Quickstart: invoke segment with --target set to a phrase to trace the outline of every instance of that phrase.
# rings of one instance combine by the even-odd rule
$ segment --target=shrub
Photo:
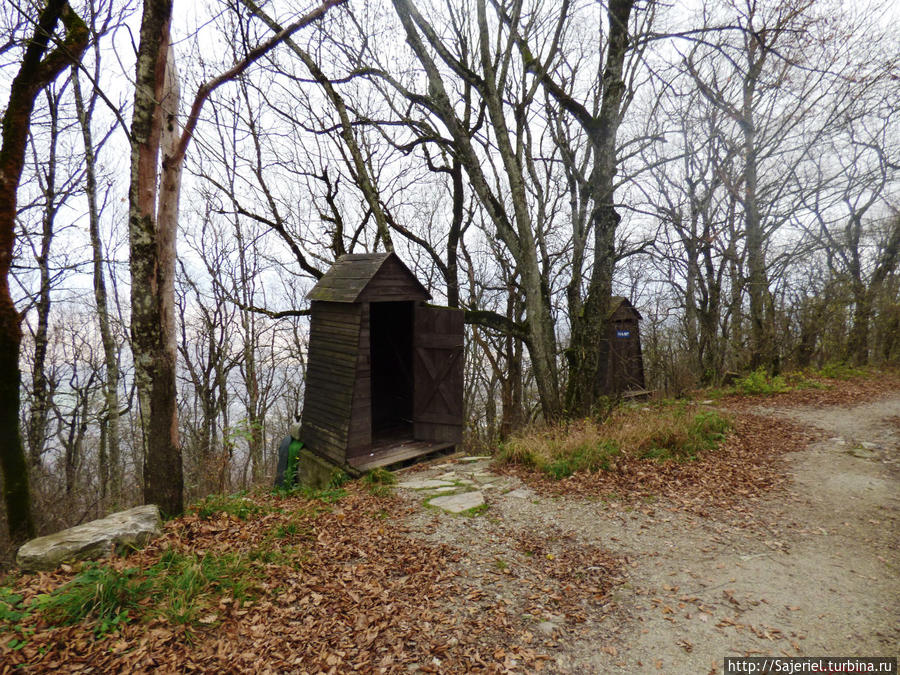
[[[867,373],[861,369],[853,367],[845,363],[837,362],[828,362],[819,369],[818,374],[823,377],[830,379],[848,380],[857,377],[863,376]]]

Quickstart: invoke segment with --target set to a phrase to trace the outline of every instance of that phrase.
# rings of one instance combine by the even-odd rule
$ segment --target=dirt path
[[[755,506],[752,524],[724,513],[705,519],[650,501],[639,505],[538,496],[512,477],[492,475],[485,462],[438,464],[408,475],[417,479],[442,477],[446,481],[470,480],[484,494],[488,509],[475,517],[459,517],[423,507],[407,523],[413,536],[449,543],[463,550],[459,576],[473,591],[460,602],[459,612],[501,612],[535,650],[550,655],[546,670],[563,673],[720,673],[724,655],[898,655],[900,641],[900,396],[851,407],[760,409],[753,411],[819,428],[824,439],[785,457],[792,485]],[[624,560],[623,581],[606,597],[591,582],[609,571],[597,546]],[[400,494],[421,501],[430,493],[407,489]]]

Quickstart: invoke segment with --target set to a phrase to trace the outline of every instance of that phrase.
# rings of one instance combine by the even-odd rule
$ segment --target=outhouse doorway
[[[372,405],[372,443],[376,446],[402,442],[413,438],[413,409],[414,399],[413,346],[414,302],[372,302],[370,308],[371,401]]]

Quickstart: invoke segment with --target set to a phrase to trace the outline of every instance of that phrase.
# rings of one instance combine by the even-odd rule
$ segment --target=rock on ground
[[[429,505],[440,508],[450,513],[460,513],[481,506],[485,503],[483,494],[479,491],[473,491],[454,495],[438,497],[429,500]]]
[[[100,558],[109,555],[119,546],[141,547],[161,532],[161,517],[157,505],[140,506],[49,535],[30,540],[19,549],[16,558],[17,566],[26,571],[52,571],[63,563]]]

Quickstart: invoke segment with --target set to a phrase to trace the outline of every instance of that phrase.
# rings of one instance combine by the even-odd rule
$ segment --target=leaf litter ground
[[[641,583],[638,577],[665,560],[673,525],[684,519],[702,532],[698,551],[745,543],[743,531],[763,530],[758,538],[780,555],[790,547],[784,532],[804,533],[809,523],[792,521],[791,482],[785,453],[803,450],[826,434],[785,419],[749,412],[761,403],[778,407],[856,405],[896,391],[896,381],[860,381],[835,390],[794,392],[766,398],[734,397],[717,403],[736,415],[735,429],[720,449],[690,463],[623,459],[614,472],[580,475],[556,482],[516,469],[501,469],[508,477],[532,488],[534,500],[490,498],[488,511],[472,519],[424,510],[417,501],[398,497],[376,498],[352,484],[346,497],[332,505],[297,497],[251,496],[259,511],[244,520],[223,513],[206,520],[193,515],[167,523],[164,536],[142,551],[109,562],[117,568],[152,566],[167,549],[203,556],[234,554],[248,561],[251,602],[212,596],[191,625],[175,625],[159,617],[129,623],[104,638],[95,638],[92,625],[52,626],[32,614],[26,644],[9,642],[21,632],[0,635],[0,672],[116,672],[599,672],[613,669],[629,648],[622,638],[659,619],[674,625],[679,613],[699,627],[798,648],[790,653],[802,653],[804,634],[740,619],[739,612],[760,602],[729,588],[719,589],[717,600],[689,592],[672,578],[655,586]],[[71,580],[78,570],[24,576],[14,585],[27,599],[52,590]],[[682,634],[672,648],[689,660],[700,651],[696,627]],[[596,536],[589,523],[602,519],[621,523],[621,533]],[[667,671],[673,661],[643,657],[627,667]],[[782,493],[788,505],[774,514],[763,503]],[[650,537],[640,546],[625,546],[630,531]],[[701,579],[701,570],[683,570],[686,579]]]

